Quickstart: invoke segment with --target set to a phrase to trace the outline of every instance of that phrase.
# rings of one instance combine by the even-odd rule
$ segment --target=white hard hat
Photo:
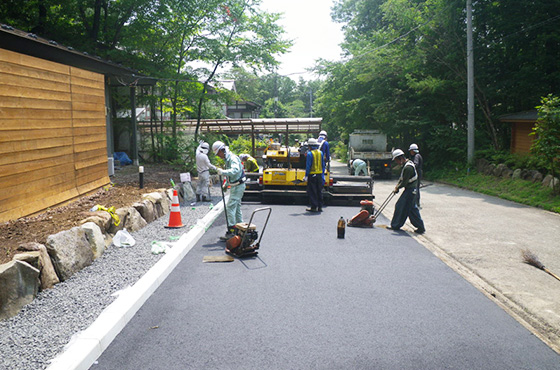
[[[206,142],[201,142],[199,146],[199,151],[202,153],[207,154],[209,150],[209,144]]]
[[[247,159],[249,156],[249,154],[243,153],[244,154],[240,154],[239,157],[241,160]]]
[[[410,151],[412,150],[417,151],[419,150],[418,145],[413,143],[414,144],[411,144],[408,150]]]
[[[313,138],[309,138],[307,142],[309,146],[317,146],[318,144],[318,143],[317,139]]]
[[[220,141],[215,141],[212,146],[212,151],[213,149],[214,154],[217,154],[219,150],[220,150],[226,147],[224,143]]]
[[[322,130],[321,132],[320,130],[319,136],[328,136],[326,131]]]
[[[395,149],[392,153],[392,160],[394,160],[398,157],[400,156],[404,156],[404,152],[400,149]]]

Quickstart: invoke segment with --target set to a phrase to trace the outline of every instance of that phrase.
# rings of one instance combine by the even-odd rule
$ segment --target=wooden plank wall
[[[0,222],[30,215],[102,187],[110,182],[108,175],[105,121],[104,76],[99,74],[0,49]]]
[[[535,136],[528,135],[531,133],[534,126],[535,122],[512,122],[511,139],[511,143],[510,150],[512,153],[525,154],[530,153],[530,149]]]

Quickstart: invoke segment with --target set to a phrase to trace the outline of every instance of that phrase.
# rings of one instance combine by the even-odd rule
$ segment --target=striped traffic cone
[[[182,223],[180,211],[180,207],[179,203],[177,190],[173,189],[173,197],[169,221],[169,225],[164,227],[169,228],[180,228],[186,226],[182,224]]]

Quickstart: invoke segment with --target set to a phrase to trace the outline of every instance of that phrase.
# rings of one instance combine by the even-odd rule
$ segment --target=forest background
[[[261,117],[322,117],[334,151],[344,157],[349,133],[356,129],[378,129],[388,134],[390,147],[405,148],[413,142],[419,145],[429,169],[467,168],[467,82],[466,13],[465,0],[337,0],[332,10],[332,19],[341,24],[345,33],[342,61],[317,60],[315,71],[321,76],[315,81],[295,80],[275,73],[279,55],[288,51],[291,44],[278,24],[279,15],[260,10],[258,0],[5,0],[0,3],[0,22],[131,68],[157,81],[154,89],[138,89],[138,105],[145,103],[171,113],[171,135],[157,135],[152,155],[156,160],[190,165],[183,153],[192,153],[196,140],[182,138],[176,122],[181,119],[223,118],[213,101],[249,100],[261,105]],[[532,168],[545,170],[558,165],[558,131],[552,131],[552,144],[548,144],[548,156],[509,156],[510,125],[499,121],[501,115],[531,110],[553,100],[560,87],[560,0],[515,1],[511,0],[473,0],[473,27],[475,94],[475,145],[477,158],[514,160]],[[115,94],[113,113],[128,105],[129,90],[123,87],[122,94]],[[219,86],[222,80],[236,80],[237,94]],[[553,129],[557,130],[557,106],[550,105]],[[244,146],[243,139],[237,139],[236,145]],[[230,143],[235,138],[222,138]],[[200,137],[210,141],[215,137]]]

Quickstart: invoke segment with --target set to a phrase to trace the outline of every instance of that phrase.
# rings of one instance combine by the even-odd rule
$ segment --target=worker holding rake
[[[425,231],[424,223],[421,217],[420,212],[416,204],[416,196],[418,177],[417,171],[414,164],[411,160],[406,160],[404,152],[400,149],[395,149],[392,154],[393,159],[398,165],[402,166],[401,174],[398,182],[393,191],[396,195],[401,187],[405,189],[396,204],[390,227],[388,229],[398,231],[404,224],[408,217],[413,225],[417,228],[415,232],[422,235]]]

